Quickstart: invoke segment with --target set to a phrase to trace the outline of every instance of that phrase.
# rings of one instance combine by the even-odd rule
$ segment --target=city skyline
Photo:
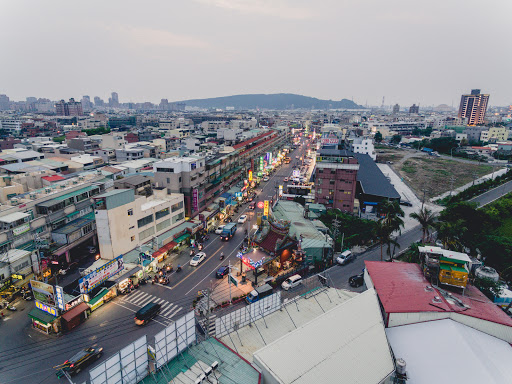
[[[512,84],[505,65],[512,54],[501,48],[507,45],[506,16],[512,9],[512,4],[503,0],[489,5],[470,0],[462,10],[455,1],[412,8],[408,2],[397,0],[393,4],[323,1],[316,3],[281,1],[198,0],[179,5],[159,2],[141,10],[138,3],[111,1],[108,6],[95,7],[101,3],[73,4],[56,2],[51,5],[26,2],[7,3],[2,6],[0,40],[5,50],[16,53],[0,73],[0,94],[6,94],[13,100],[22,100],[28,96],[45,97],[56,100],[98,95],[105,101],[113,91],[120,93],[120,102],[160,101],[163,97],[172,101],[254,93],[293,93],[331,100],[350,99],[361,105],[380,105],[384,95],[387,105],[457,105],[461,95],[473,88],[485,89],[491,96],[491,106],[504,106],[512,102],[507,91]],[[466,52],[474,52],[477,45],[483,52],[477,72],[463,62],[472,61]],[[478,32],[473,39],[463,38],[468,30],[468,19],[479,16]],[[486,52],[500,51],[500,60],[486,59]]]

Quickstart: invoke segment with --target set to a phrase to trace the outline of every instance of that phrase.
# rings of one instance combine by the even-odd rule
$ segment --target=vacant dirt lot
[[[423,189],[427,188],[426,195],[428,199],[439,195],[453,188],[456,188],[468,183],[482,176],[493,172],[493,166],[448,159],[433,157],[421,152],[406,150],[386,148],[377,148],[377,160],[380,162],[391,162],[390,166],[392,166],[401,176],[420,198],[423,196]]]

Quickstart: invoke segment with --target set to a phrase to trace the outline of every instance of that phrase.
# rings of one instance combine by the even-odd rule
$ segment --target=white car
[[[245,223],[247,219],[247,215],[244,215],[240,216],[238,220],[238,224],[243,224]]]
[[[288,182],[289,178],[288,180],[288,177],[285,177],[283,180],[283,182]]]
[[[198,266],[201,262],[205,260],[206,256],[207,255],[203,252],[199,252],[194,256],[190,262],[190,266]]]
[[[221,225],[215,230],[215,234],[221,234],[225,225]]]
[[[264,183],[265,182],[269,181],[269,177],[268,176],[264,176],[263,179]]]

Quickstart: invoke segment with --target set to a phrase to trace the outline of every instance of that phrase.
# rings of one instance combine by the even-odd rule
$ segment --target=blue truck
[[[220,237],[222,241],[229,241],[234,235],[237,229],[237,224],[235,223],[229,223],[224,226],[224,227]]]

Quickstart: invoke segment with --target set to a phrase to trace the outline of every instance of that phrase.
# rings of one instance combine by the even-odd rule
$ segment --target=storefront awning
[[[179,243],[185,240],[190,237],[190,234],[188,233],[186,233],[182,235],[175,239],[174,238],[174,242]]]
[[[33,308],[29,313],[28,316],[33,319],[37,321],[41,322],[47,325],[51,324],[56,318],[56,317],[52,315],[37,308]]]
[[[80,304],[76,306],[67,312],[60,316],[67,322],[69,322],[77,316],[90,308],[89,307],[86,303],[80,303]]]
[[[88,303],[89,306],[93,306],[101,300],[104,296],[108,294],[109,290],[110,289],[104,288],[92,299]]]
[[[160,256],[164,253],[172,249],[178,245],[177,242],[173,241],[170,242],[162,247],[152,254],[152,258],[156,258]]]
[[[119,283],[140,271],[143,269],[139,266],[138,266],[121,275],[113,280],[117,283]]]

